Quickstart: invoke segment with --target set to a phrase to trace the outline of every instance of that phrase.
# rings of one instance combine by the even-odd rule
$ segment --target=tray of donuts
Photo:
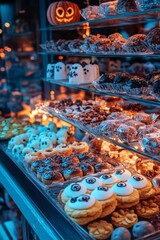
[[[132,174],[129,170],[123,168],[115,171],[115,172],[102,173],[96,176],[85,176],[80,180],[69,183],[65,183],[64,185],[57,188],[53,187],[48,189],[47,192],[50,196],[50,200],[60,208],[61,212],[71,220],[75,226],[84,229],[92,239],[124,240],[139,239],[150,239],[158,240],[160,236],[160,213],[159,209],[160,205],[160,189],[155,189],[150,180],[141,174],[136,173]]]
[[[46,189],[52,186],[64,185],[66,181],[67,182],[72,182],[73,180],[77,180],[82,178],[87,175],[96,175],[103,171],[105,172],[112,171],[122,168],[122,164],[115,160],[111,158],[106,154],[101,154],[96,152],[88,146],[87,142],[78,142],[74,141],[73,143],[68,145],[64,144],[59,145],[51,150],[52,149],[44,149],[45,157],[42,156],[35,158],[39,153],[38,152],[25,156],[24,161],[24,165],[27,171],[34,180],[42,187]]]

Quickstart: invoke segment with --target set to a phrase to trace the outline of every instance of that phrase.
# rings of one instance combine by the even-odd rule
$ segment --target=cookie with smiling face
[[[155,189],[153,187],[151,182],[146,178],[142,175],[138,174],[134,174],[136,175],[131,176],[128,181],[128,183],[130,183],[133,187],[134,188],[138,190],[140,197],[141,201],[142,200],[146,199],[154,195],[155,193]]]
[[[65,212],[69,215],[70,218],[76,222],[81,225],[84,225],[100,217],[102,212],[102,206],[99,201],[95,200],[95,198],[90,195],[86,194],[83,194],[79,196],[74,198],[69,199],[64,208]]]
[[[121,182],[114,184],[112,187],[113,192],[116,193],[117,197],[116,198],[118,203],[117,207],[120,208],[129,208],[133,206],[134,206],[139,203],[139,199],[140,199],[138,190],[133,188],[134,187],[130,184],[126,182]]]

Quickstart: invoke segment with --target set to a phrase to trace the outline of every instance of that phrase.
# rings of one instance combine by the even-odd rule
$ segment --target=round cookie
[[[70,198],[73,198],[78,196],[82,194],[85,194],[87,191],[87,189],[85,185],[79,182],[80,183],[72,183],[67,186],[64,190],[60,191],[59,195],[58,196],[59,200],[65,204]]]
[[[146,199],[154,195],[155,193],[155,191],[150,181],[142,175],[138,174],[136,174],[132,176],[128,179],[128,183],[130,183],[133,187],[134,188],[138,190],[140,197],[141,201],[142,200]]]
[[[133,188],[129,183],[125,182],[121,182],[114,184],[112,187],[113,193],[114,191],[117,195],[117,199],[118,203],[117,207],[120,208],[129,208],[133,206],[134,206],[139,203],[139,194],[138,190]]]
[[[102,218],[109,215],[110,214],[116,209],[117,204],[116,195],[112,190],[113,189],[104,186],[100,186],[96,188],[92,191],[91,196],[92,196],[101,203],[102,207],[102,213],[100,217]]]
[[[129,172],[127,169],[119,169],[121,170],[117,170],[114,174],[120,181],[127,181],[131,176],[130,170]]]
[[[90,223],[87,227],[88,230],[90,235],[96,239],[108,239],[108,238],[111,234],[113,230],[113,228],[112,224],[107,222],[108,221],[102,220],[98,220],[100,221],[97,221]]]
[[[84,225],[100,217],[102,212],[102,205],[91,196],[87,194],[83,194],[79,196],[78,197],[69,199],[65,205],[64,209],[67,214],[68,214],[70,218],[76,222],[81,225]]]
[[[129,228],[133,226],[138,220],[138,218],[137,213],[136,215],[133,209],[120,209],[117,211],[112,213],[111,220],[112,224],[117,227],[122,227]]]
[[[154,204],[153,200],[148,200],[146,201],[142,201],[138,204],[136,206],[136,211],[138,215],[139,216],[145,218],[152,218],[155,214],[159,213],[159,207],[155,202]]]
[[[105,186],[110,187],[114,185],[115,183],[119,182],[118,178],[113,174],[104,174],[100,176],[100,180],[102,181]]]
[[[95,177],[88,177],[84,179],[83,179],[82,183],[86,186],[86,188],[90,191],[94,190],[96,187],[104,185],[103,184],[102,182],[99,178]]]

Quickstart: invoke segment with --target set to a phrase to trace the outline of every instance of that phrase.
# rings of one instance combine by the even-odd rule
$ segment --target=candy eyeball
[[[41,150],[42,149],[49,148],[53,148],[53,146],[52,141],[48,138],[44,138],[40,143]]]
[[[22,144],[18,144],[20,145],[15,145],[12,150],[12,154],[15,155],[21,154],[24,147],[24,145]]]

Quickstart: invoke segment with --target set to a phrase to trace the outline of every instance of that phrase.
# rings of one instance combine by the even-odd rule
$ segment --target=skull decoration
[[[94,73],[95,75],[94,70],[94,65],[90,64],[89,64],[85,65],[86,66],[82,69],[84,69],[84,75],[85,83],[89,83],[93,81],[94,79],[95,81]]]
[[[74,3],[68,1],[64,1],[62,0],[60,1],[51,3],[48,8],[47,11],[47,18],[50,24],[54,25],[65,24],[79,21],[80,19],[80,11],[78,5]]]
[[[46,78],[49,79],[54,79],[54,68],[55,64],[48,64],[47,67],[47,71]]]
[[[41,150],[42,149],[49,148],[53,148],[53,146],[52,141],[48,138],[44,138],[40,143]]]
[[[80,64],[76,63],[77,64],[73,64],[70,70],[69,77],[69,83],[72,84],[81,84],[85,82],[84,77],[84,72],[82,66]]]
[[[54,76],[55,80],[59,80],[66,79],[67,78],[66,73],[65,64],[62,62],[57,62],[55,65],[54,72]]]

